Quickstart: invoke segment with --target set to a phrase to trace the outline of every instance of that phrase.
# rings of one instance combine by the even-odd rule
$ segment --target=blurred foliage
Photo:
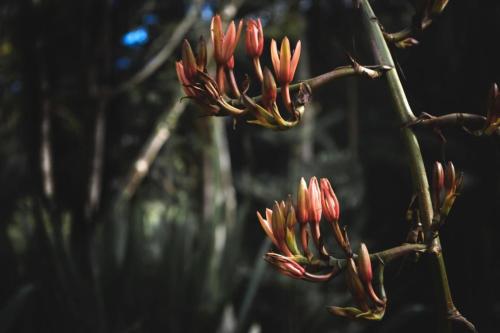
[[[153,129],[169,114],[179,89],[173,66],[180,53],[173,54],[155,74],[126,92],[109,96],[109,90],[124,82],[151,60],[165,44],[192,5],[189,1],[125,0],[101,1],[5,0],[0,6],[0,227],[0,332],[232,332],[236,330],[256,332],[408,332],[431,331],[435,320],[432,286],[427,283],[425,263],[415,265],[409,260],[388,269],[386,281],[390,301],[386,318],[381,323],[369,324],[345,321],[328,315],[324,306],[350,304],[341,276],[328,284],[313,285],[283,277],[262,262],[259,251],[267,247],[254,213],[293,192],[300,176],[330,177],[341,202],[342,221],[347,224],[355,247],[362,238],[373,251],[401,243],[408,231],[403,216],[412,193],[404,152],[399,142],[396,120],[382,80],[346,79],[334,83],[315,94],[302,125],[287,132],[272,132],[222,119],[200,118],[197,108],[188,103],[177,122],[171,121],[169,137],[133,197],[123,196],[124,183]],[[460,111],[483,114],[487,88],[492,81],[500,82],[499,53],[494,44],[500,30],[500,7],[495,1],[464,2],[451,0],[443,16],[419,37],[420,45],[409,50],[394,50],[414,111],[435,114]],[[492,330],[500,311],[498,279],[500,275],[496,237],[499,230],[499,148],[497,139],[474,138],[456,130],[446,131],[445,157],[466,173],[466,185],[442,233],[452,290],[460,310],[483,332]],[[266,39],[264,62],[270,64],[267,51],[270,38],[281,39],[285,34],[304,43],[298,75],[300,80],[348,63],[346,51],[365,65],[373,61],[351,1],[264,1],[241,1],[235,18],[262,17]],[[95,148],[94,133],[100,105],[105,105],[104,158],[100,205],[96,211],[88,215],[86,207]],[[55,196],[52,200],[43,194],[40,160],[42,108],[49,101]],[[388,30],[399,30],[411,22],[412,8],[406,1],[380,0],[374,3],[380,20]],[[208,38],[210,14],[222,9],[228,2],[206,1],[187,38],[195,41],[201,33]],[[441,142],[432,132],[419,133],[427,165],[444,156]],[[251,69],[241,42],[236,54],[238,78]]]

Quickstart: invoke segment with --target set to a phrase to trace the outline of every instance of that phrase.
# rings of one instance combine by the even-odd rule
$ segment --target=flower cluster
[[[196,57],[188,41],[184,41],[182,48],[182,59],[176,63],[177,76],[183,88],[187,98],[194,100],[208,115],[219,116],[247,116],[247,122],[273,129],[286,129],[297,125],[303,113],[305,102],[292,102],[290,95],[290,84],[293,80],[300,56],[301,42],[297,42],[294,52],[291,51],[290,43],[287,37],[282,40],[279,54],[276,41],[272,40],[270,51],[275,75],[280,85],[278,89],[272,72],[267,68],[262,69],[260,61],[264,48],[264,37],[261,19],[249,19],[246,24],[246,51],[252,62],[256,78],[260,82],[262,95],[256,98],[250,98],[246,93],[249,87],[248,79],[239,85],[234,75],[234,54],[243,26],[243,20],[237,26],[232,20],[224,33],[220,16],[216,15],[211,22],[211,37],[213,45],[213,54],[216,65],[215,78],[207,72],[207,48],[203,38],[199,43]],[[281,116],[276,99],[279,90],[281,92],[283,104],[290,115],[286,117]],[[308,100],[302,96],[310,93],[305,84],[299,84],[297,101]]]
[[[312,177],[308,185],[303,177],[300,181],[297,193],[297,200],[295,205],[290,197],[285,201],[275,201],[272,209],[266,209],[264,217],[257,211],[258,219],[263,229],[272,242],[279,253],[271,252],[266,254],[265,259],[273,265],[283,274],[294,278],[317,282],[327,281],[337,275],[341,270],[346,269],[347,285],[356,303],[359,308],[350,307],[344,308],[332,306],[328,308],[331,313],[340,316],[373,320],[381,319],[385,311],[385,297],[378,297],[372,285],[373,274],[370,256],[365,245],[361,244],[357,258],[353,252],[345,229],[339,226],[340,208],[338,200],[328,179],[323,178],[318,182],[317,177]],[[346,259],[338,260],[331,256],[324,243],[320,226],[323,217],[329,224],[336,242],[345,254]],[[332,265],[332,260],[338,263]],[[299,237],[296,237],[297,228]],[[314,245],[311,250],[310,243]]]

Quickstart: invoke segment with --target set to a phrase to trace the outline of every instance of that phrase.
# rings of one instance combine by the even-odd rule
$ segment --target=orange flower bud
[[[309,220],[309,208],[308,197],[309,197],[308,193],[307,184],[304,178],[302,177],[299,183],[299,185],[297,195],[297,217],[300,223],[304,224],[308,222]]]
[[[247,21],[246,40],[246,50],[248,55],[252,58],[257,58],[261,56],[263,51],[264,45],[264,38],[262,26],[260,18],[256,20],[251,19]]]
[[[309,211],[308,213],[310,221],[314,223],[319,224],[321,217],[322,211],[321,198],[321,194],[317,179],[316,177],[312,177],[309,182],[308,193],[308,197]]]
[[[321,193],[321,197],[322,211],[327,221],[331,222],[338,221],[339,217],[339,203],[331,185],[328,179],[322,178],[320,181]]]
[[[229,24],[225,34],[223,33],[222,28],[222,22],[220,17],[221,16],[217,15],[212,18],[211,25],[211,34],[214,47],[214,58],[218,66],[226,66],[234,52],[241,33],[243,21],[240,21],[236,31],[235,25],[233,20]]]
[[[300,55],[301,47],[301,43],[299,40],[297,43],[293,55],[293,57],[291,56],[290,43],[286,36],[281,42],[280,53],[278,56],[276,41],[273,39],[271,43],[271,57],[276,76],[281,85],[287,84],[293,81],[294,74],[297,67]]]
[[[359,257],[358,261],[359,265],[359,275],[364,284],[371,283],[373,276],[370,257],[366,245],[363,243],[361,243],[359,251]]]

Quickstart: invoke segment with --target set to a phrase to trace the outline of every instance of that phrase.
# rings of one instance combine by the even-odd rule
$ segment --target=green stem
[[[433,213],[428,181],[422,156],[418,141],[411,128],[403,127],[402,131],[404,142],[407,148],[413,185],[418,196],[420,214],[425,231],[430,253],[436,256],[435,265],[439,266],[439,277],[442,295],[447,307],[446,312],[455,310],[448,282],[444,260],[442,256],[439,237],[432,237],[432,223]],[[370,5],[368,0],[362,0],[361,11],[362,18],[366,26],[368,37],[372,45],[375,58],[378,63],[392,67],[386,74],[389,90],[395,106],[401,126],[416,119],[410,107],[400,80],[396,70],[394,67],[394,62],[387,44],[385,40],[377,19]],[[442,326],[448,328],[448,317],[443,317],[442,322],[447,324]]]

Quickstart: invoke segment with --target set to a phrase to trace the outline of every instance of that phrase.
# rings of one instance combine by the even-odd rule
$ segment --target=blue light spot
[[[126,57],[119,57],[115,62],[115,67],[120,70],[125,70],[130,67],[131,63],[131,62],[130,58]]]
[[[203,21],[207,21],[211,20],[214,14],[213,11],[212,6],[208,3],[204,3],[201,10],[201,17]]]
[[[148,32],[145,27],[138,27],[138,28],[130,31],[125,34],[122,38],[122,43],[123,45],[128,47],[132,47],[145,44],[148,40],[149,39]]]
[[[144,24],[149,25],[154,25],[159,23],[159,20],[157,15],[155,14],[146,14],[145,16],[144,14],[143,20]]]

